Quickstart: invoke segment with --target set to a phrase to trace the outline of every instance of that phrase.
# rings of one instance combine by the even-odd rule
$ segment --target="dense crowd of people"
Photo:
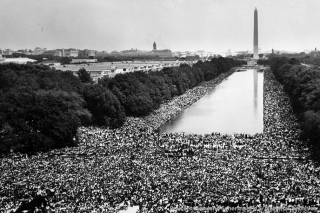
[[[320,206],[320,183],[319,178],[320,170],[308,158],[308,150],[299,139],[300,131],[286,95],[270,71],[266,70],[264,74],[264,133],[252,135],[244,134],[226,135],[218,133],[202,135],[178,133],[162,133],[158,131],[159,127],[210,91],[226,77],[235,71],[233,70],[212,81],[203,83],[199,87],[189,90],[182,95],[162,104],[160,108],[145,118],[128,118],[124,126],[115,130],[92,127],[83,127],[78,129],[79,146],[66,148],[30,156],[16,154],[0,159],[0,212],[22,212],[27,209],[31,212],[116,212],[129,206],[139,206],[140,212],[195,212],[192,208],[196,207],[204,212],[232,212],[231,207],[247,209],[254,206],[256,212],[263,212],[265,208],[291,208],[298,212],[306,212],[305,208],[312,207],[315,213]]]

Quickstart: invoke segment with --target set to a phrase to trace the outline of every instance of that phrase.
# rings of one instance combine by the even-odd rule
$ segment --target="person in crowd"
[[[195,212],[196,207],[203,212],[236,212],[232,207],[261,212],[268,208],[283,208],[282,212],[288,212],[284,208],[291,208],[298,212],[304,212],[307,207],[312,212],[316,212],[320,205],[320,193],[319,168],[308,159],[309,155],[299,137],[300,131],[295,117],[290,106],[290,101],[270,71],[265,71],[264,84],[264,133],[254,135],[242,134],[227,135],[216,133],[202,135],[182,133],[162,133],[158,131],[161,126],[210,91],[232,72],[223,75],[212,81],[203,83],[198,87],[187,91],[186,93],[163,104],[149,116],[142,118],[129,117],[121,128],[115,129],[92,127],[82,127],[78,129],[79,146],[54,150],[30,156],[15,154],[0,159],[1,168],[0,179],[0,212],[116,212],[131,206],[139,206],[139,212]]]

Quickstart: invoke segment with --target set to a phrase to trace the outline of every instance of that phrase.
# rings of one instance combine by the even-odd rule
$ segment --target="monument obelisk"
[[[253,52],[253,59],[257,60],[259,59],[258,50],[258,15],[257,8],[255,8],[254,13],[254,37]]]

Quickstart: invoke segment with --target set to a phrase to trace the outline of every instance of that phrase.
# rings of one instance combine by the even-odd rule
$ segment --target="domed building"
[[[156,44],[154,41],[153,46],[153,50],[150,52],[148,52],[148,55],[151,56],[163,58],[173,58],[174,56],[171,50],[167,49],[157,50]]]

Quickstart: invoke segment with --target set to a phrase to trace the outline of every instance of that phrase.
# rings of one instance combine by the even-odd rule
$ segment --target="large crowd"
[[[202,135],[178,133],[162,133],[158,131],[159,127],[210,91],[226,77],[235,71],[232,70],[212,81],[205,83],[166,103],[152,114],[143,118],[128,118],[124,126],[114,130],[95,127],[82,127],[78,129],[79,146],[60,149],[31,156],[16,154],[0,159],[0,212],[50,212],[116,212],[129,206],[139,206],[140,212],[196,212],[192,208],[196,207],[204,212],[235,212],[232,207],[247,209],[254,206],[256,212],[264,212],[264,208],[291,208],[293,212],[306,212],[305,208],[314,207],[313,212],[318,212],[320,207],[320,183],[319,178],[320,170],[309,158],[308,150],[300,140],[297,120],[292,111],[289,99],[269,69],[264,72],[264,133],[252,135],[244,134],[227,135],[216,133]]]

